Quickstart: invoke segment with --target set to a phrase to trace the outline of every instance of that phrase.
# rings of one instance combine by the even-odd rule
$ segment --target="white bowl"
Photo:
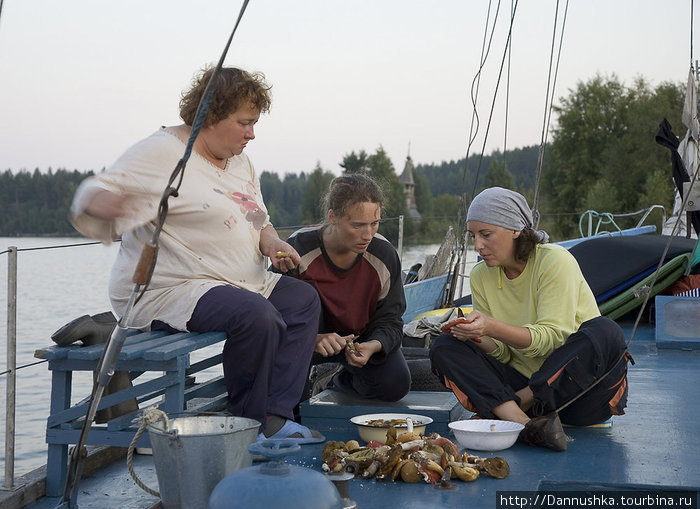
[[[386,443],[386,434],[390,427],[388,424],[385,426],[371,426],[367,424],[372,421],[382,420],[386,421],[411,419],[413,423],[413,431],[418,434],[423,434],[427,425],[433,422],[432,418],[423,415],[396,413],[378,413],[376,414],[366,414],[357,416],[350,418],[351,422],[357,426],[360,438],[366,442],[369,442],[374,440],[382,443]],[[407,424],[399,424],[394,426],[399,434],[407,430]]]
[[[525,426],[522,424],[510,421],[482,419],[473,419],[452,422],[448,424],[460,445],[468,450],[489,451],[496,451],[506,449],[512,446],[516,441],[520,432]]]

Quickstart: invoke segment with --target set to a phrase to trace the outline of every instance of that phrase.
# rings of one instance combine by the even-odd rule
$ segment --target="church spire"
[[[403,172],[399,178],[399,181],[404,185],[407,207],[410,217],[414,219],[418,220],[422,217],[416,207],[415,192],[415,182],[413,176],[414,165],[410,155],[410,141],[408,147],[408,152]]]

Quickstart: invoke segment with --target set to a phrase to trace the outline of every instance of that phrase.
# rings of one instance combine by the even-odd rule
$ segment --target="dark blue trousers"
[[[278,415],[290,419],[295,419],[293,411],[301,396],[315,344],[321,306],[316,290],[305,282],[283,275],[267,300],[258,294],[231,286],[223,285],[209,290],[198,302],[192,316],[187,324],[189,330],[195,332],[224,331],[228,334],[223,350],[223,368],[228,397],[227,409],[234,415],[256,419],[264,425],[268,414]]]

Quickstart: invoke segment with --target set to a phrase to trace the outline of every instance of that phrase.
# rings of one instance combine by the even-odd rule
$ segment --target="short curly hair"
[[[268,113],[271,103],[270,85],[265,82],[265,76],[261,73],[249,73],[238,68],[224,67],[219,70],[215,77],[212,96],[206,118],[203,125],[205,127],[215,124],[226,118],[236,111],[243,104],[248,103],[252,105],[262,113]],[[193,80],[190,89],[183,93],[180,103],[180,116],[186,125],[193,126],[196,112],[207,85],[216,68],[210,67],[201,70]]]

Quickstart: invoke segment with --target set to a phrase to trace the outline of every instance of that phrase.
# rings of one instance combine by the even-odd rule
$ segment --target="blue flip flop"
[[[318,443],[323,442],[326,440],[324,436],[316,431],[319,436],[315,436],[309,428],[289,419],[287,419],[284,425],[276,433],[269,437],[265,437],[263,433],[258,434],[256,441],[267,440],[289,440],[301,445],[303,444]],[[301,434],[301,437],[292,437],[292,435],[296,433]]]

